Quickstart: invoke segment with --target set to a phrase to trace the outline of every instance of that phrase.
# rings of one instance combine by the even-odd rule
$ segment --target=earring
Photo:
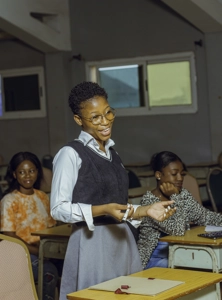
[[[160,177],[158,177],[157,180],[160,180]]]

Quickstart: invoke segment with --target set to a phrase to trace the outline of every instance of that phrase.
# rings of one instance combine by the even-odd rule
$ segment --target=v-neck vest
[[[112,203],[126,204],[128,201],[128,191],[129,181],[127,172],[124,167],[120,158],[114,149],[110,148],[111,156],[110,154],[110,159],[102,156],[88,146],[84,146],[84,144],[80,141],[75,140],[75,141],[70,142],[66,145],[73,148],[79,155],[82,161],[81,168],[79,169],[77,181],[73,191],[72,203],[76,203],[79,202],[87,204],[98,205]]]

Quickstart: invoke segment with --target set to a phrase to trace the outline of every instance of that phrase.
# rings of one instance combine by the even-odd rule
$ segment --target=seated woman
[[[9,183],[9,187],[5,195],[1,201],[1,231],[5,234],[20,239],[25,243],[29,250],[31,258],[34,280],[37,281],[38,277],[38,267],[39,237],[30,235],[33,232],[38,231],[55,225],[56,221],[51,218],[49,211],[49,200],[47,195],[43,192],[39,190],[40,183],[42,176],[42,171],[41,164],[36,155],[29,152],[19,152],[13,156],[9,164],[6,179]],[[48,260],[44,262],[43,273],[43,300],[53,300],[58,278],[58,272],[56,267]]]
[[[186,173],[182,161],[175,153],[164,151],[154,155],[151,160],[151,164],[157,181],[157,185],[155,189],[146,193],[141,200],[141,205],[150,205],[159,201],[174,200],[174,204],[176,207],[176,212],[166,220],[162,222],[157,221],[148,217],[144,217],[140,226],[140,230],[138,243],[138,247],[144,270],[153,267],[168,267],[168,243],[159,241],[159,238],[165,235],[184,235],[186,230],[188,230],[191,222],[200,225],[211,225],[222,226],[222,215],[208,210],[199,204],[187,190],[182,187],[184,177]]]

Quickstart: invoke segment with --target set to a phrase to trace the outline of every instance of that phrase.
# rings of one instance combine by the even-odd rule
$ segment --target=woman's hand
[[[126,210],[128,209],[128,205],[122,205],[114,203],[111,203],[107,205],[108,214],[113,217],[119,221],[122,221],[123,218]],[[133,215],[134,209],[132,205],[130,203],[129,210],[127,218],[128,219]]]
[[[108,204],[100,205],[96,206],[92,206],[92,213],[93,217],[104,215],[109,215],[121,222],[128,207],[128,205],[123,205],[115,203],[110,203]],[[130,203],[130,208],[127,219],[131,218],[134,212],[134,209],[132,205]]]
[[[168,218],[175,213],[176,209],[177,208],[171,208],[170,205],[171,205],[175,202],[173,201],[159,201],[161,202],[157,202],[151,205],[145,206],[141,206],[137,208],[133,216],[134,219],[138,219],[142,217],[146,217],[148,216],[158,221],[163,221]]]
[[[147,215],[158,221],[163,221],[168,218],[175,213],[176,209],[177,208],[172,208],[169,206],[175,202],[171,201],[159,201],[161,202],[157,202],[148,207],[147,211]]]
[[[173,194],[179,194],[179,191],[177,187],[176,187],[171,183],[165,182],[167,183],[162,183],[159,187],[162,193],[168,198]]]

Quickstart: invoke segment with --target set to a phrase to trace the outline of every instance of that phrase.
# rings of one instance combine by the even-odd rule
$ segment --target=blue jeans
[[[167,268],[168,266],[168,251],[169,253],[168,243],[166,242],[161,242],[159,241],[156,248],[154,250],[145,268],[146,269],[150,268],[155,267]]]
[[[55,291],[58,279],[58,272],[56,266],[48,260],[46,260],[44,261],[43,270],[43,300],[54,300],[55,295]],[[30,254],[32,266],[34,281],[37,282],[38,282],[38,258],[36,255]]]

